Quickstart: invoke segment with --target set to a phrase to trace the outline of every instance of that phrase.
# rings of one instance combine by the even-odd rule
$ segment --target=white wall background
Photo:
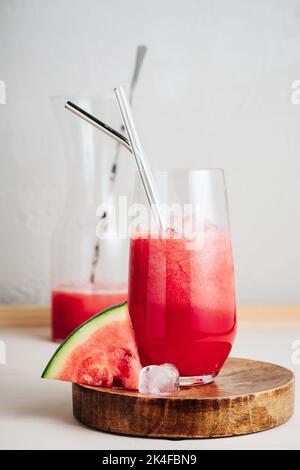
[[[63,201],[64,179],[61,170],[61,154],[49,100],[50,95],[111,92],[114,85],[128,82],[132,70],[136,46],[145,43],[149,49],[136,95],[135,113],[146,150],[154,167],[163,163],[163,167],[225,167],[230,200],[239,302],[300,302],[300,227],[299,212],[300,190],[300,106],[291,104],[291,83],[300,77],[300,0],[74,0],[0,0],[0,79],[5,81],[7,89],[7,103],[0,106],[0,234],[0,303],[47,303],[49,287],[49,240]]]

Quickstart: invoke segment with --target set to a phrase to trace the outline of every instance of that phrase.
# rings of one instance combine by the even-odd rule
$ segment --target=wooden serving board
[[[127,390],[97,388],[73,384],[73,404],[74,416],[84,424],[97,429],[116,433],[146,437],[167,438],[206,438],[234,436],[258,432],[272,428],[285,423],[294,413],[294,374],[289,370],[273,364],[243,359],[230,358],[213,384],[203,386],[182,388],[176,395],[169,397],[150,396]]]

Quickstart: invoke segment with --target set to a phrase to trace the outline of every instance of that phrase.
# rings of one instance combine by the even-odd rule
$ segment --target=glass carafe
[[[118,158],[119,150],[116,143],[86,122],[64,109],[65,97],[52,99],[54,109],[62,138],[63,148],[67,158],[67,194],[64,208],[53,235],[51,251],[52,293],[52,336],[54,341],[63,341],[75,328],[98,312],[127,299],[128,241],[113,235],[100,240],[96,234],[96,227],[98,222],[98,230],[108,230],[110,222],[109,214],[101,211],[96,214],[98,206],[106,203],[115,204],[120,194],[125,194],[128,189],[124,175],[129,176],[129,158],[123,151]],[[71,100],[86,110],[118,128],[120,125],[115,104],[111,98],[73,98]]]

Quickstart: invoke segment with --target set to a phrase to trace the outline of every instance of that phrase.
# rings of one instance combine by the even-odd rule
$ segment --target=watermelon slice
[[[43,373],[41,378],[54,379],[95,386],[108,387],[118,386],[130,389],[138,389],[138,380],[141,367],[132,326],[126,302],[112,307],[96,315],[83,324],[70,335],[54,354]]]

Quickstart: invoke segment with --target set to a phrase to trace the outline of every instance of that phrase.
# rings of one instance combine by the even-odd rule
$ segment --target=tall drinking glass
[[[137,183],[136,198],[138,218],[131,231],[129,287],[129,310],[135,332],[142,365],[169,363],[176,365],[179,370],[181,378],[180,385],[203,384],[210,383],[219,372],[231,350],[236,332],[236,309],[234,279],[234,270],[225,183],[223,171],[218,169],[198,170],[200,171],[180,170],[160,172],[155,176],[161,204],[161,209],[165,222],[165,231],[159,232],[156,228],[145,200],[141,184]]]

